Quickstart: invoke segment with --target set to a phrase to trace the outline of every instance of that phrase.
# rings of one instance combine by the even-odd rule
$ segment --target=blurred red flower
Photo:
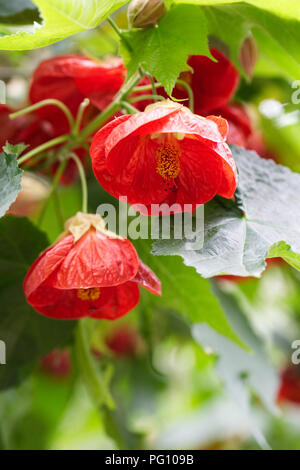
[[[296,404],[300,404],[300,367],[294,366],[289,366],[282,372],[281,377],[281,382],[277,397],[277,402],[291,402]]]
[[[5,105],[0,105],[0,124],[2,132],[0,138],[0,147],[4,146],[6,142],[13,144],[24,143],[29,146],[27,150],[31,150],[48,141],[55,137],[57,133],[54,130],[52,123],[46,120],[42,119],[34,113],[26,114],[10,120],[9,114],[10,114],[16,111]],[[67,185],[72,184],[78,177],[78,171],[77,166],[73,159],[69,159],[65,170],[60,180],[60,184]],[[82,148],[73,149],[74,151],[83,163],[87,152]],[[59,164],[56,161],[51,167],[51,173],[54,175]],[[59,145],[53,149],[59,148]]]
[[[99,182],[109,193],[118,198],[126,195],[130,204],[142,204],[147,206],[148,213],[155,214],[155,210],[149,205],[165,203],[169,205],[176,203],[181,205],[186,204],[196,205],[205,203],[218,194],[226,198],[232,198],[237,184],[237,176],[236,167],[229,148],[225,142],[227,131],[227,123],[224,119],[211,116],[206,118],[195,115],[188,109],[179,104],[167,100],[150,106],[143,112],[128,116],[121,116],[100,129],[94,138],[91,147],[91,154],[94,172]],[[138,209],[143,213],[144,207]],[[173,209],[177,212],[184,209]]]
[[[1,129],[0,144],[1,148],[7,141],[12,144],[25,143],[32,149],[53,138],[54,132],[51,124],[45,121],[41,121],[35,114],[26,114],[10,120],[9,114],[10,114],[16,111],[5,105],[0,105],[0,123]]]
[[[214,114],[214,110],[227,104],[233,95],[237,87],[239,80],[239,73],[229,59],[223,53],[213,47],[210,51],[216,62],[206,56],[198,55],[191,55],[188,60],[188,66],[193,69],[181,72],[180,79],[184,81],[191,86],[194,94],[194,105],[195,113],[202,115],[210,114]],[[172,95],[177,99],[187,99],[187,92],[184,86],[177,84],[173,91]]]
[[[48,375],[52,376],[53,378],[60,379],[65,379],[69,377],[71,373],[71,360],[70,353],[68,349],[60,350],[56,349],[51,352],[42,358],[40,362],[40,366],[42,371]]]
[[[150,269],[140,261],[132,244],[126,239],[118,236],[106,230],[102,218],[97,215],[79,213],[67,222],[66,231],[61,237],[59,241],[42,253],[29,270],[24,281],[24,290],[27,300],[34,308],[38,312],[46,316],[61,319],[74,319],[86,316],[114,320],[124,315],[136,306],[139,300],[138,283],[156,295],[161,295],[160,281]]]
[[[111,332],[106,339],[106,344],[115,355],[119,357],[130,357],[135,355],[141,348],[142,340],[138,332],[132,327],[128,325],[122,325]]]
[[[112,58],[105,61],[97,62],[82,56],[76,55],[67,55],[52,58],[44,61],[38,66],[34,72],[29,94],[30,100],[33,103],[50,98],[62,101],[70,110],[75,118],[80,104],[85,98],[89,98],[92,104],[97,108],[101,110],[105,108],[111,101],[124,82],[126,74],[126,70],[121,59],[117,58]],[[59,135],[69,132],[69,125],[63,112],[56,107],[52,106],[46,106],[36,111],[40,116],[52,122]],[[91,109],[87,109],[85,114],[91,113]]]

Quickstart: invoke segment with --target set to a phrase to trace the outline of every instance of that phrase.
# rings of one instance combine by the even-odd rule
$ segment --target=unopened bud
[[[41,206],[49,195],[50,191],[50,187],[47,181],[40,177],[39,177],[32,173],[24,172],[22,176],[22,189],[17,198],[15,202],[12,204],[7,212],[7,214],[18,216],[30,216],[34,214]]]
[[[130,27],[139,28],[145,28],[155,26],[161,18],[167,11],[163,0],[132,0],[128,8],[128,20]]]
[[[240,56],[240,61],[243,68],[248,76],[251,77],[253,73],[258,57],[258,51],[256,43],[254,39],[250,36],[245,39],[241,47]]]

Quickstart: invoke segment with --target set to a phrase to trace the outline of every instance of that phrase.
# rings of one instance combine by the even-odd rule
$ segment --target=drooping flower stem
[[[62,101],[55,99],[47,99],[41,101],[21,110],[16,112],[9,115],[11,119],[30,113],[39,109],[46,106],[53,105],[59,107],[64,113],[69,123],[71,131],[73,131],[73,130],[75,123],[74,119],[69,109]]]
[[[71,158],[74,160],[77,166],[81,182],[82,192],[82,212],[87,213],[88,209],[88,196],[87,183],[84,168],[79,158],[75,153],[71,152],[69,156]]]
[[[90,334],[89,321],[88,317],[79,320],[75,335],[75,353],[80,372],[82,376],[87,389],[96,406],[106,405],[110,409],[114,409],[114,402],[109,392],[105,378],[101,376],[100,371],[96,366],[93,358],[91,354],[91,347],[89,339]]]
[[[87,98],[85,98],[80,105],[78,111],[75,122],[73,133],[74,135],[78,135],[82,121],[84,112],[87,107],[90,103],[90,100]]]
[[[40,153],[62,143],[64,143],[70,139],[70,136],[67,134],[55,138],[50,140],[46,142],[26,153],[21,157],[18,160],[18,164],[20,165],[27,161],[27,160]]]
[[[117,94],[115,98],[110,105],[87,126],[83,130],[78,136],[77,140],[83,141],[92,133],[96,130],[100,128],[113,114],[119,110],[121,106],[121,102],[125,100],[127,96],[142,78],[140,74],[137,74],[130,79],[125,83],[121,89]]]
[[[148,91],[153,89],[153,85],[151,84],[152,85],[148,84],[150,85],[143,85],[134,87],[132,91],[135,92],[139,92]],[[154,83],[155,88],[159,88],[163,86],[162,85],[160,82],[155,82],[157,83]]]
[[[183,80],[179,79],[175,82],[178,84],[184,87],[186,90],[188,94],[189,100],[189,107],[192,112],[194,111],[194,96],[193,91],[190,85]]]
[[[148,95],[141,95],[133,97],[128,100],[129,103],[132,103],[145,100],[151,100],[162,101],[166,98],[160,95],[146,94]]]
[[[138,112],[138,110],[129,103],[125,101],[123,101],[120,103],[122,108],[126,110],[128,113],[129,114],[134,114]]]
[[[46,210],[51,199],[51,198],[56,190],[56,189],[61,177],[65,170],[67,163],[67,159],[63,159],[65,160],[62,160],[57,170],[53,179],[51,188],[48,199],[46,201],[40,214],[38,221],[38,226],[40,226],[43,220]]]

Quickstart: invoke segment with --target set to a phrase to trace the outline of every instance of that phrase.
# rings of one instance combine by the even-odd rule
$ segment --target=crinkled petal
[[[77,241],[66,255],[56,270],[48,280],[47,284],[59,289],[65,289],[101,287],[108,287],[121,284],[129,280],[134,277],[138,269],[138,259],[137,254],[132,244],[126,239],[110,238],[99,232],[94,229],[91,229]]]
[[[119,286],[104,288],[100,289],[98,299],[92,300],[82,300],[78,295],[78,289],[70,289],[62,290],[47,286],[41,286],[29,297],[28,301],[36,311],[48,317],[60,319],[73,320],[88,316],[93,318],[114,320],[126,314],[136,306],[139,300],[139,290],[137,285],[131,282],[127,282]]]
[[[161,283],[157,276],[154,273],[149,267],[140,260],[139,261],[139,268],[136,276],[131,280],[138,283],[152,293],[161,296]]]

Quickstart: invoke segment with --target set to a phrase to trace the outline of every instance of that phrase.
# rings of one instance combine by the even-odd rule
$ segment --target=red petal
[[[233,95],[238,84],[239,78],[238,72],[226,56],[216,49],[211,49],[211,53],[218,62],[215,62],[205,56],[194,55],[189,58],[188,63],[193,69],[194,72],[191,75],[191,86],[194,93],[195,109],[198,114],[208,114],[215,109],[227,104],[230,99]],[[186,98],[186,92],[185,90],[178,93],[178,87],[176,87],[174,96],[178,98]]]
[[[206,116],[206,118],[216,123],[218,127],[218,129],[221,135],[224,139],[226,139],[228,134],[228,123],[226,120],[219,116],[209,115],[211,116]]]
[[[42,253],[33,264],[30,268],[26,276],[23,284],[25,295],[30,304],[30,298],[34,291],[38,289],[50,276],[55,270],[63,261],[65,257],[73,247],[73,235],[68,235],[59,242]]]
[[[51,98],[58,99],[68,106],[74,117],[84,97],[88,97],[98,105],[104,107],[109,103],[124,81],[124,68],[122,64],[119,60],[116,65],[112,65],[105,63],[98,63],[84,57],[73,55],[50,58],[42,62],[35,71],[29,93],[31,102],[35,103],[44,99]],[[43,118],[50,120],[54,126],[58,135],[62,134],[69,131],[69,126],[65,116],[57,107],[51,106],[47,106],[38,110],[38,114]]]
[[[98,311],[90,312],[90,316],[94,318],[100,319],[115,320],[126,314],[130,311],[135,308],[139,301],[140,295],[139,288],[135,283],[131,282],[127,282],[125,283],[111,288],[107,288],[103,289],[102,303],[100,302]],[[101,288],[101,293],[99,301],[101,300],[102,290]]]
[[[59,289],[73,289],[99,287],[108,287],[121,284],[129,280],[134,277],[138,269],[138,258],[135,250],[132,244],[126,239],[113,239],[91,229],[77,241],[63,259],[58,268],[47,281],[47,284]]]
[[[161,283],[157,276],[154,273],[149,267],[140,260],[139,261],[139,268],[136,276],[131,280],[138,283],[145,288],[154,294],[161,296]]]
[[[180,144],[182,155],[180,161],[181,169],[178,178],[178,186],[176,202],[180,204],[201,204],[205,203],[211,199],[216,195],[219,188],[222,176],[222,162],[218,155],[210,148],[198,141],[193,139],[185,138]]]
[[[219,187],[218,192],[219,195],[225,198],[229,198],[233,197],[238,183],[238,178],[236,166],[230,150],[227,144],[223,143],[215,144],[214,150],[221,158],[223,168],[222,175],[222,180]]]
[[[100,297],[96,300],[81,300],[78,296],[78,289],[62,290],[47,286],[42,286],[34,293],[29,302],[37,312],[52,318],[63,319],[69,319],[73,320],[84,317],[92,317],[100,319],[102,318],[112,320],[116,319],[126,314],[136,306],[139,300],[139,290],[137,285],[131,282],[127,282],[119,286],[100,289]]]

